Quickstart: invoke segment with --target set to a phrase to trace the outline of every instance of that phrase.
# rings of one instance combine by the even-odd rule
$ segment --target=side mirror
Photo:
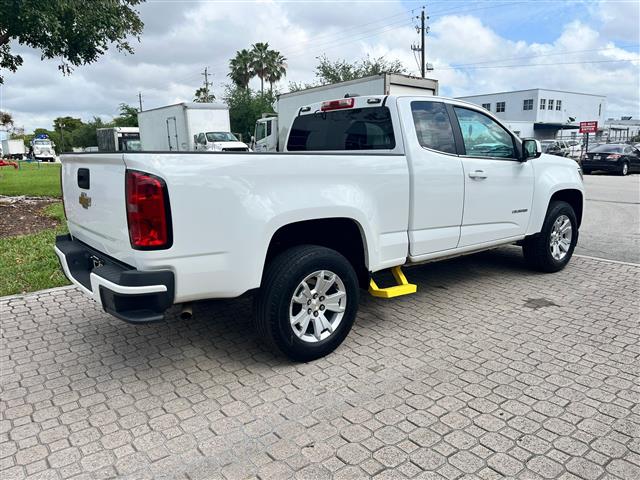
[[[523,150],[522,161],[527,161],[528,159],[532,159],[540,157],[542,153],[541,145],[539,141],[535,139],[528,138],[523,140],[522,147]]]

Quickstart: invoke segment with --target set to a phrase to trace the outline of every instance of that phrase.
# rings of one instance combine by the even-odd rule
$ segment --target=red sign
[[[597,132],[598,122],[596,121],[587,121],[583,122],[580,122],[579,127],[579,133],[595,133]]]

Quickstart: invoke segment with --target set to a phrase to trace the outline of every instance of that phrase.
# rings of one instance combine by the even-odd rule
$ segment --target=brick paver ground
[[[407,269],[408,277],[420,284],[417,295],[387,301],[364,297],[355,327],[341,348],[329,357],[309,364],[293,364],[260,346],[250,326],[250,300],[212,302],[197,306],[195,319],[186,323],[174,317],[159,325],[133,326],[109,317],[73,287],[0,300],[2,322],[0,464],[2,480],[25,478],[110,478],[269,479],[449,478],[492,479],[503,478],[640,479],[640,391],[639,268],[576,257],[565,271],[548,276],[524,270],[519,250],[509,248],[462,259]]]

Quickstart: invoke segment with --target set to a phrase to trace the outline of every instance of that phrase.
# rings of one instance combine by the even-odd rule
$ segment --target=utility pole
[[[412,45],[411,48],[412,51],[421,51],[421,63],[420,67],[421,73],[421,77],[425,78],[426,74],[426,70],[428,70],[425,57],[425,36],[429,29],[426,25],[426,20],[430,19],[425,14],[425,8],[423,5],[420,16],[416,16],[416,19],[420,18],[421,24],[417,29],[421,36],[421,42],[420,46]]]
[[[208,102],[209,96],[209,86],[213,83],[208,81],[208,67],[204,67],[204,71],[202,74],[204,77],[204,81],[205,97]]]
[[[139,110],[141,113],[143,109],[142,102],[142,96],[141,92],[138,93],[139,103]]]
[[[425,11],[423,6],[421,13],[421,74],[422,78],[425,78],[425,50]]]

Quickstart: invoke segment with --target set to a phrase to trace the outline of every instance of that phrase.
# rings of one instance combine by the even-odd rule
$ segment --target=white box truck
[[[18,159],[20,160],[26,157],[26,149],[24,143],[22,139],[8,139],[6,140],[2,140],[2,156],[5,158],[14,159]]]
[[[438,95],[438,80],[429,79],[397,74],[384,73],[354,80],[316,87],[294,92],[279,95],[275,109],[277,113],[273,115],[267,115],[256,121],[253,143],[253,150],[257,152],[271,152],[284,151],[289,129],[294,117],[299,114],[301,108],[319,102],[347,97],[374,95]]]
[[[106,128],[100,128],[96,130],[98,145],[98,151],[103,152],[136,151],[140,151],[140,135],[138,127],[110,127]]]
[[[230,126],[229,111],[226,105],[218,103],[190,103],[186,102],[143,111],[138,114],[142,151],[193,151],[207,148],[195,148],[202,145],[197,144],[198,137],[206,137],[207,133],[230,133]]]

